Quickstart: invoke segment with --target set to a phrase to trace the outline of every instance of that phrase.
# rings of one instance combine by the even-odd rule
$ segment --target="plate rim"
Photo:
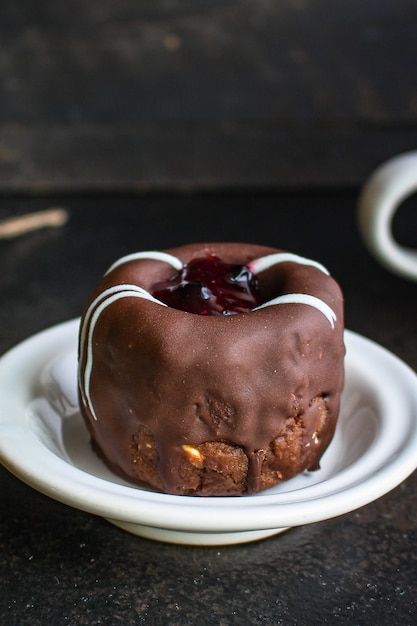
[[[348,360],[350,351],[366,350],[397,371],[401,371],[401,385],[413,403],[413,415],[409,420],[411,432],[400,451],[393,451],[388,462],[366,477],[365,481],[358,481],[347,488],[320,495],[320,488],[313,499],[300,497],[293,502],[289,495],[296,491],[273,494],[263,493],[253,496],[205,498],[169,495],[143,490],[135,486],[125,486],[88,473],[57,456],[40,443],[27,424],[25,403],[31,398],[26,379],[15,384],[26,393],[23,399],[8,398],[5,409],[3,395],[0,399],[0,462],[15,476],[33,488],[54,499],[78,509],[122,522],[135,523],[145,526],[192,532],[209,533],[254,531],[302,525],[325,520],[350,512],[383,496],[404,481],[417,468],[417,461],[410,451],[417,446],[417,375],[404,361],[376,342],[350,330],[345,331]],[[9,350],[0,359],[0,392],[4,385],[5,371],[11,365],[21,362],[23,356],[29,352],[36,355],[25,367],[34,374],[49,360],[64,351],[74,347],[74,336],[78,335],[79,317],[50,327],[32,335]],[[30,453],[35,448],[45,452],[38,460],[36,470],[27,459],[31,454],[23,455],[24,462],[17,460],[14,453],[17,445],[21,452]],[[20,409],[22,414],[14,428],[3,411]],[[17,426],[30,437],[20,440]],[[58,470],[51,478],[50,461]],[[329,485],[333,477],[320,483]],[[299,491],[308,494],[309,487]]]

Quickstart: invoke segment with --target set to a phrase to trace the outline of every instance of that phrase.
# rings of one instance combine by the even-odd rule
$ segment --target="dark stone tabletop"
[[[414,474],[392,492],[366,506],[336,518],[296,528],[265,540],[241,545],[205,547],[164,544],[130,535],[101,519],[45,497],[0,468],[0,623],[15,626],[102,624],[211,624],[215,625],[306,624],[415,624],[417,617],[417,560],[415,550],[417,538],[417,478]],[[191,241],[212,240],[251,241],[284,248],[322,261],[339,281],[346,295],[346,326],[386,346],[415,369],[417,365],[417,310],[416,285],[389,274],[368,255],[356,231],[355,210],[358,190],[326,192],[320,191],[132,196],[105,195],[46,197],[21,196],[0,199],[0,218],[63,204],[70,212],[70,220],[63,228],[40,231],[0,243],[0,343],[1,353],[41,329],[79,315],[91,288],[113,259],[136,250],[168,247]],[[416,204],[409,200],[396,224],[397,237],[411,245],[416,229]]]

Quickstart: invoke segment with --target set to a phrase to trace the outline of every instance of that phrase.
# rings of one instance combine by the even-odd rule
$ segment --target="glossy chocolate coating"
[[[276,467],[276,482],[284,480],[305,469],[316,469],[334,433],[344,380],[343,299],[338,283],[317,268],[286,261],[263,271],[258,276],[262,298],[266,301],[279,295],[297,293],[312,295],[326,303],[336,314],[334,328],[320,311],[304,304],[286,303],[228,316],[201,316],[164,306],[148,300],[126,297],[103,309],[96,322],[92,343],[93,362],[89,390],[95,413],[94,417],[84,393],[80,394],[81,410],[90,431],[95,449],[114,471],[140,484],[135,467],[132,444],[139,429],[145,427],[152,435],[156,454],[158,478],[152,486],[174,494],[194,493],[184,486],[180,471],[184,461],[184,445],[196,447],[207,442],[225,442],[243,450],[249,460],[245,484],[236,493],[252,493],[264,487],[261,477],[262,464],[271,444],[291,420],[299,425],[297,445],[292,441],[286,460]],[[155,259],[141,259],[122,264],[103,277],[88,304],[107,289],[120,284],[134,284],[151,291],[154,284],[175,274],[176,270],[168,264]],[[194,244],[166,251],[185,262],[212,254],[229,263],[246,264],[253,260],[280,251],[262,246],[229,243],[225,244]],[[85,346],[81,346],[80,381],[86,368]],[[221,487],[212,492],[219,496],[233,493],[227,488],[223,494]],[[201,488],[195,495],[210,495],[210,489]],[[323,406],[326,414],[323,427]],[[317,425],[321,421],[320,433]]]

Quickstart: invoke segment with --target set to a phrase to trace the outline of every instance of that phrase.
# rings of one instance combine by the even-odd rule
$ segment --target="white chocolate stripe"
[[[83,324],[81,329],[80,342],[81,349],[83,348],[85,341],[85,334],[93,311],[97,305],[108,297],[115,293],[121,292],[127,289],[131,291],[137,291],[138,293],[142,293],[144,298],[152,300],[160,304],[164,304],[154,298],[151,294],[141,287],[133,284],[119,284],[110,288],[109,288],[100,294],[90,305],[84,317]]]
[[[334,330],[334,323],[337,318],[333,310],[322,300],[312,295],[300,293],[293,294],[286,294],[276,297],[252,310],[256,311],[266,307],[281,304],[303,304],[311,306],[320,311],[327,319]]]
[[[133,253],[120,258],[114,263],[110,267],[105,274],[106,275],[119,266],[128,262],[138,260],[145,259],[149,259],[161,261],[166,263],[170,265],[175,269],[179,271],[183,268],[183,262],[178,258],[170,254],[158,251],[145,251],[143,252]]]
[[[96,324],[102,312],[110,305],[117,300],[128,297],[133,297],[150,300],[162,306],[168,306],[151,295],[151,294],[139,286],[126,284],[111,287],[98,296],[93,302],[86,313],[82,329],[81,328],[80,356],[84,351],[88,323],[91,317],[91,322],[88,329],[86,362],[84,370],[84,379],[80,385],[84,400],[89,408],[95,420],[97,420],[90,394],[90,382],[93,365],[93,344],[92,340]]]
[[[248,267],[254,274],[258,274],[263,271],[277,264],[287,262],[292,262],[303,265],[315,267],[327,275],[329,275],[329,271],[321,264],[313,260],[290,253],[283,252],[281,253],[275,253],[258,258],[248,263]]]
[[[128,297],[135,297],[152,301],[162,306],[168,305],[155,298],[147,291],[138,285],[126,284],[120,284],[107,289],[94,300],[86,312],[81,330],[80,341],[80,364],[82,361],[86,345],[87,353],[83,378],[80,365],[79,377],[80,387],[83,399],[89,408],[95,420],[97,420],[90,394],[90,383],[93,366],[93,336],[96,324],[102,312],[110,305],[117,300]],[[329,322],[332,328],[337,318],[333,310],[323,300],[308,294],[297,293],[281,295],[253,309],[255,311],[270,306],[289,303],[302,304],[312,306],[321,312]],[[284,252],[271,254],[254,260],[248,263],[248,267],[255,275],[279,263],[291,262],[314,267],[329,276],[328,270],[321,264],[309,259],[293,254]],[[123,264],[134,260],[147,259],[158,260],[167,263],[179,271],[184,267],[183,262],[178,258],[167,253],[155,251],[149,251],[130,254],[119,259],[107,270],[106,274]]]

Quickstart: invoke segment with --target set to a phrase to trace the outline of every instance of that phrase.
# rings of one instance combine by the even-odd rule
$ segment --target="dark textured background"
[[[61,4],[43,0],[7,0],[0,5],[0,191],[66,191],[68,187],[79,190],[156,190],[252,187],[349,186],[359,184],[378,163],[399,152],[417,147],[417,37],[417,4],[415,0],[314,0],[261,0],[255,3],[247,0],[119,0],[69,0]]]

